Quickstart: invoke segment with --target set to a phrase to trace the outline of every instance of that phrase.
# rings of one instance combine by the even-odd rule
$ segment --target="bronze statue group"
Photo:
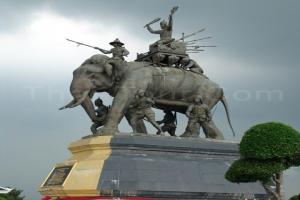
[[[160,22],[161,30],[153,30],[150,25],[161,20],[157,18],[144,26],[151,33],[160,35],[160,39],[149,46],[149,52],[138,54],[136,60],[132,62],[127,62],[124,57],[129,56],[129,51],[124,47],[124,43],[117,38],[109,44],[114,47],[108,50],[67,39],[69,41],[99,50],[102,54],[96,54],[87,60],[77,69],[73,73],[73,80],[71,84],[70,91],[74,98],[70,103],[60,109],[70,108],[81,105],[85,110],[93,122],[90,130],[95,134],[114,134],[119,131],[117,126],[122,118],[125,116],[133,130],[133,133],[147,133],[146,127],[143,121],[147,121],[157,129],[157,134],[162,136],[165,131],[172,136],[176,136],[177,119],[176,112],[184,113],[188,119],[187,127],[181,137],[199,137],[201,127],[206,137],[218,139],[223,139],[223,135],[218,129],[212,120],[210,111],[220,100],[225,108],[228,121],[232,131],[226,100],[223,94],[223,89],[209,79],[203,74],[203,70],[196,61],[189,57],[189,53],[193,53],[201,51],[200,47],[210,47],[206,46],[192,45],[197,41],[210,38],[208,37],[186,41],[185,39],[205,30],[203,29],[198,31],[184,36],[178,39],[172,38],[173,22],[173,16],[179,7],[175,7],[171,9],[168,22],[164,20]],[[109,107],[103,104],[102,100],[99,97],[94,103],[97,108],[95,109],[91,99],[95,92],[106,92],[114,97],[113,104]],[[158,121],[155,118],[155,112],[151,109],[154,107],[163,110],[165,114],[162,120]],[[113,54],[109,58],[103,54]],[[160,96],[160,92],[169,94]]]
[[[202,68],[197,63],[197,62],[189,58],[185,51],[186,51],[184,42],[179,42],[172,38],[173,20],[173,15],[179,7],[174,7],[170,13],[168,22],[164,20],[160,22],[161,30],[153,30],[150,25],[160,20],[160,17],[145,25],[149,32],[151,33],[160,35],[160,39],[153,44],[150,45],[150,55],[153,51],[151,62],[157,66],[176,67],[198,73],[204,76]],[[152,124],[157,130],[157,135],[160,135],[165,132],[172,136],[176,136],[175,131],[176,131],[177,123],[176,112],[172,112],[171,110],[164,110],[165,115],[163,119],[157,122],[155,118],[155,113],[152,109],[155,103],[153,98],[144,92],[146,91],[138,90],[134,98],[135,98],[133,102],[129,107],[125,115],[129,116],[129,122],[133,130],[133,133],[138,133],[137,123],[141,120],[145,120]],[[203,103],[200,95],[195,97],[194,102],[188,107],[185,114],[188,118],[188,124],[185,131],[180,137],[198,137],[201,126],[204,130],[204,134],[208,125],[207,124],[211,119],[211,115],[208,106]],[[117,37],[115,40],[109,43],[113,48],[109,50],[105,50],[101,48],[93,47],[105,54],[112,54],[111,62],[121,62],[125,61],[124,56],[128,56],[129,52],[124,46],[124,44]],[[94,103],[97,108],[95,111],[100,120],[94,123],[91,127],[92,134],[97,134],[97,128],[102,126],[104,123],[109,110],[109,107],[103,104],[102,100],[99,97]],[[168,53],[174,55],[168,55],[167,50],[171,51]],[[185,56],[181,57],[180,58],[180,53]],[[164,59],[168,62],[163,63]],[[167,53],[164,56],[163,53]],[[169,57],[166,60],[165,57]]]

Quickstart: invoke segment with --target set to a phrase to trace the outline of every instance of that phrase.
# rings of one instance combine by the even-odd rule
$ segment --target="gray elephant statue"
[[[128,107],[132,102],[138,90],[142,90],[153,95],[156,108],[164,110],[170,110],[181,113],[185,113],[188,106],[192,103],[195,96],[200,95],[203,102],[207,105],[210,111],[220,100],[225,108],[227,118],[231,129],[234,132],[231,125],[228,108],[222,89],[215,83],[200,74],[195,73],[181,69],[169,67],[158,67],[148,62],[124,62],[118,65],[110,61],[110,58],[104,55],[96,54],[88,59],[73,72],[73,79],[69,90],[74,98],[69,104],[61,108],[72,108],[76,106],[81,105],[84,109],[92,121],[96,123],[97,119],[94,107],[91,99],[95,92],[106,92],[114,97],[111,108],[108,113],[107,120],[103,127],[99,130],[99,134],[108,135],[112,135],[118,132],[118,125],[122,119],[126,114]],[[218,129],[212,120],[210,122],[211,134],[206,137],[217,139],[223,139],[223,135]],[[114,74],[118,74],[117,82]],[[141,122],[141,127],[144,127],[143,122]]]

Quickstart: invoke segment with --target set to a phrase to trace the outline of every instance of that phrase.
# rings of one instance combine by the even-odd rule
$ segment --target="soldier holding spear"
[[[112,59],[119,60],[125,61],[124,60],[124,56],[125,56],[129,55],[129,51],[124,47],[123,48],[124,43],[122,43],[117,37],[116,39],[108,44],[113,45],[111,46],[115,47],[110,50],[105,50],[101,48],[97,47],[96,47],[79,42],[69,39],[65,39],[68,41],[75,43],[79,46],[81,45],[93,48],[98,50],[105,54],[112,54]]]

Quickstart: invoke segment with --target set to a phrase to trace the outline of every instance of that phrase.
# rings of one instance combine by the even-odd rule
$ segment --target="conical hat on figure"
[[[117,38],[116,39],[108,44],[112,45],[119,44],[121,46],[122,46],[125,44],[123,43]]]

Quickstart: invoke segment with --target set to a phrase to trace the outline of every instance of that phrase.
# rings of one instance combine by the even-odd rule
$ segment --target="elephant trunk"
[[[97,121],[97,117],[94,108],[94,106],[88,94],[90,93],[88,91],[84,93],[82,97],[78,100],[73,99],[71,102],[64,106],[60,108],[60,110],[64,110],[62,109],[77,107],[75,106],[81,105],[84,109],[92,121]]]
[[[84,109],[90,118],[93,122],[97,121],[97,117],[95,111],[94,106],[90,98],[88,96],[81,104],[81,105]]]
[[[94,109],[94,106],[91,100],[91,97],[93,93],[94,86],[89,79],[74,75],[74,77],[71,83],[70,87],[70,91],[71,93],[74,98],[71,102],[64,106],[60,108],[60,110],[68,108],[73,108],[79,105],[81,105],[84,109],[90,118],[93,122],[97,121],[97,118],[96,113]]]

